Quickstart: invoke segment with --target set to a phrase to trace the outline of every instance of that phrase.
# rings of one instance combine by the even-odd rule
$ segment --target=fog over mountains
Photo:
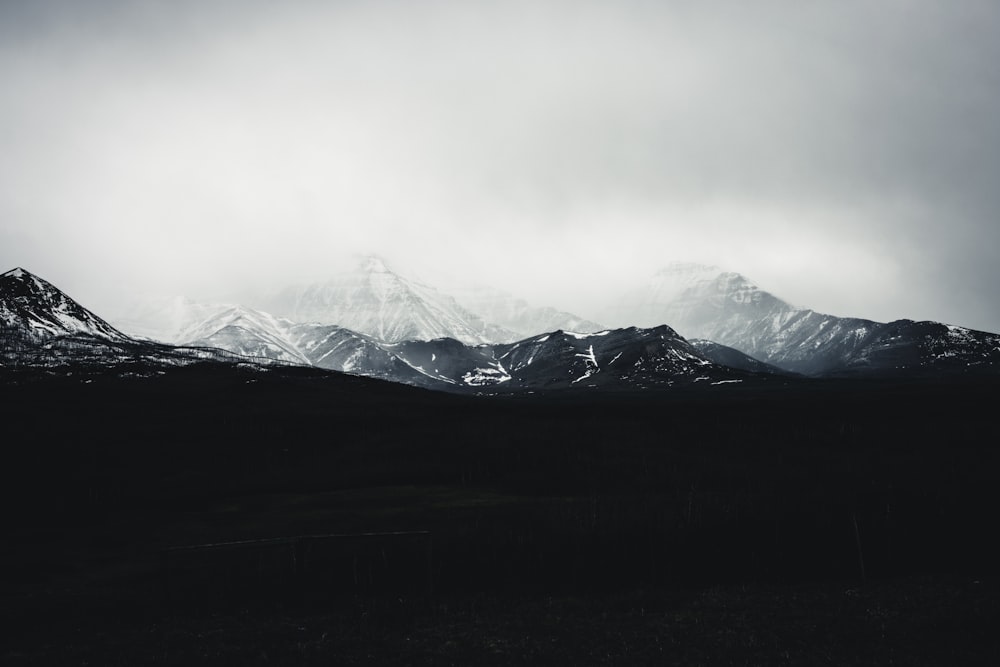
[[[182,297],[139,304],[129,313],[113,319],[117,328],[84,308],[49,283],[19,268],[1,275],[0,288],[3,327],[21,339],[82,341],[156,347],[160,356],[170,345],[185,350],[211,350],[238,360],[317,367],[439,389],[503,392],[568,388],[614,388],[643,389],[701,383],[718,384],[799,375],[926,375],[995,372],[1000,362],[1000,335],[940,323],[903,320],[887,323],[828,315],[795,306],[765,291],[740,274],[705,265],[672,263],[612,304],[593,304],[608,327],[550,306],[533,307],[511,295],[487,288],[465,288],[459,300],[425,283],[404,277],[376,256],[366,256],[322,283],[275,289],[252,300],[254,305],[199,303]]]

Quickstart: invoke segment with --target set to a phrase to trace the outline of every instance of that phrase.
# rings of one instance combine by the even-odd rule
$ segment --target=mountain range
[[[305,365],[375,377],[438,389],[502,392],[604,387],[624,389],[640,389],[698,383],[723,384],[758,377],[755,373],[715,363],[665,325],[649,329],[628,328],[587,334],[558,330],[512,343],[469,345],[452,338],[387,342],[335,325],[295,322],[241,306],[219,309],[198,326],[185,327],[186,346],[176,346],[127,336],[47,282],[20,268],[0,275],[0,328],[5,345],[0,359],[5,366],[35,365],[49,367],[71,364],[108,365],[146,361],[156,364],[202,361],[217,351],[219,360]]]
[[[794,307],[738,274],[703,265],[671,264],[655,275],[648,285],[624,296],[602,316],[618,325],[614,330],[554,308],[536,308],[508,294],[484,288],[467,289],[460,299],[505,324],[497,324],[430,286],[398,275],[377,257],[365,257],[353,268],[323,283],[282,290],[264,298],[279,314],[235,304],[204,304],[181,298],[147,303],[119,321],[136,336],[129,335],[83,307],[49,283],[19,268],[0,275],[0,321],[7,347],[6,364],[22,362],[28,349],[41,364],[49,357],[153,361],[177,365],[211,357],[241,363],[298,365],[368,376],[435,389],[496,393],[564,389],[642,389],[700,384],[710,385],[803,375],[816,376],[929,375],[995,372],[1000,366],[1000,336],[950,325],[904,320],[886,323],[827,315]]]

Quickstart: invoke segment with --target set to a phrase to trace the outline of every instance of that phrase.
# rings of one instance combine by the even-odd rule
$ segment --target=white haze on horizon
[[[42,0],[0,6],[0,271],[23,265],[102,314],[141,294],[184,295],[209,301],[324,279],[341,268],[350,253],[377,253],[404,275],[435,274],[501,288],[531,301],[594,317],[592,306],[640,284],[672,259],[708,263],[742,273],[784,300],[824,312],[878,319],[932,319],[1000,331],[1000,186],[1000,5],[986,0],[957,3],[887,0],[872,2],[536,2],[337,2]]]

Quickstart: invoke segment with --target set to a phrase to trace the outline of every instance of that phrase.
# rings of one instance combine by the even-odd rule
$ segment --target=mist
[[[395,267],[496,286],[588,317],[592,305],[640,283],[672,259],[710,263],[741,272],[789,302],[830,313],[878,319],[932,319],[1000,331],[1000,223],[1000,6],[993,2],[824,2],[702,3],[629,1],[613,3],[579,2],[66,2],[0,3],[0,271],[20,265],[54,282],[89,307],[110,309],[141,293],[212,298],[325,278],[352,253],[380,253]]]

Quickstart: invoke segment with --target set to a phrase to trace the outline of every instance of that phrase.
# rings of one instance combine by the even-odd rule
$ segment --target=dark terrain
[[[511,398],[469,398],[314,370],[289,368],[266,371],[207,362],[143,378],[82,369],[68,376],[24,369],[0,374],[0,441],[4,528],[0,660],[4,664],[867,664],[997,664],[1000,659],[997,523],[1000,380],[987,377],[932,381],[784,379],[763,384],[696,387],[674,392],[559,393]],[[166,552],[169,547],[268,538],[429,530],[430,535],[331,538]]]

